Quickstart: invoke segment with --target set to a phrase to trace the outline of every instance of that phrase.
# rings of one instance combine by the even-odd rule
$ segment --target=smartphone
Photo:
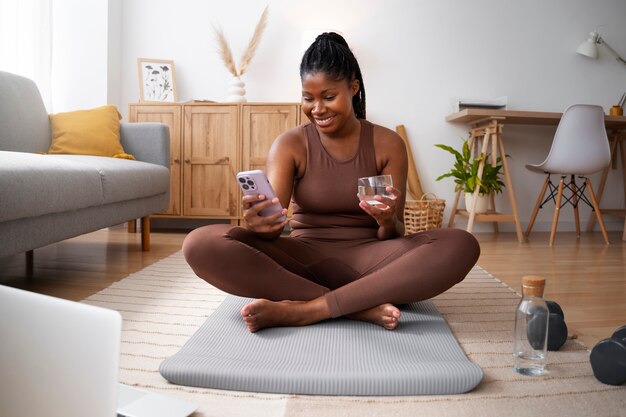
[[[249,195],[264,194],[267,200],[271,200],[276,197],[276,196],[268,179],[263,171],[259,170],[252,170],[237,173],[237,182],[245,195]],[[260,211],[259,214],[264,217],[281,211],[282,207],[279,202],[269,207]],[[283,222],[286,218],[284,215],[278,218],[277,222]]]

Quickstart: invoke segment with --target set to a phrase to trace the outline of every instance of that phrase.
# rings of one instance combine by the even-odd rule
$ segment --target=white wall
[[[108,0],[91,0],[87,2],[78,0],[53,0],[52,29],[53,38],[52,55],[52,109],[54,113],[84,108],[89,108],[107,104],[107,75],[108,69],[107,56],[107,20]]]
[[[0,70],[22,75],[33,80],[37,85],[47,110],[51,109],[50,77],[52,40],[51,29],[51,1],[33,0],[10,1],[0,0]]]
[[[106,45],[107,51],[107,81],[106,85],[107,91],[107,103],[113,103],[118,104],[122,102],[121,89],[122,61],[121,63],[123,41],[122,12],[122,0],[108,0],[107,21],[107,41]]]
[[[594,61],[575,54],[576,47],[586,39],[588,32],[599,27],[602,35],[622,56],[626,56],[626,2],[622,0],[529,0],[522,2],[510,0],[476,0],[465,2],[454,0],[319,0],[315,2],[300,0],[270,0],[269,24],[248,72],[244,77],[249,101],[300,101],[299,69],[301,32],[314,27],[332,28],[343,32],[360,62],[366,87],[368,118],[372,121],[393,128],[400,123],[406,125],[423,187],[452,203],[454,196],[452,182],[434,182],[452,164],[449,155],[434,147],[435,143],[459,144],[467,127],[448,124],[443,120],[451,111],[451,99],[457,96],[487,98],[508,95],[510,109],[550,111],[561,111],[574,102],[596,103],[608,108],[617,101],[626,87],[626,67],[612,59],[605,48],[601,48],[601,58]],[[200,99],[225,100],[230,76],[218,56],[212,25],[222,26],[237,60],[241,55],[266,2],[251,0],[210,1],[200,0],[126,0],[121,3],[120,81],[118,86],[108,85],[109,96],[126,116],[128,103],[138,101],[137,57],[175,60],[176,80],[179,100]],[[525,171],[524,163],[542,161],[547,154],[554,129],[542,127],[523,127],[507,125],[504,131],[518,206],[524,225],[528,220],[543,178]],[[623,205],[621,172],[611,172],[603,206]],[[551,222],[551,209],[542,211],[535,228],[547,230]],[[573,229],[571,210],[564,210],[559,230]],[[76,7],[82,7],[87,15],[95,15],[94,7],[76,1]],[[607,217],[610,228],[621,230],[622,222]],[[508,212],[508,200],[500,195],[496,203]],[[79,79],[87,75],[82,69],[69,78]],[[84,94],[89,95],[89,87],[96,84],[83,83]],[[512,224],[501,224],[501,230],[512,230]],[[101,55],[82,59],[99,62]],[[92,97],[99,101],[101,92],[99,88]],[[589,210],[582,210],[585,222]],[[491,229],[483,223],[478,229]]]

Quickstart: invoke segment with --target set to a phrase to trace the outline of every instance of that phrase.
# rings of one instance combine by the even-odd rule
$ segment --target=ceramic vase
[[[245,88],[245,83],[238,77],[233,77],[229,85],[228,93],[227,102],[246,102],[245,94],[246,92]]]
[[[489,195],[478,194],[476,204],[475,213],[479,214],[487,212],[489,203]],[[467,211],[471,209],[473,193],[469,193],[465,192],[465,206]]]

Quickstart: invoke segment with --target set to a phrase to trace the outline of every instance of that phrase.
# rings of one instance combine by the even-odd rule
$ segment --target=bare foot
[[[311,324],[326,319],[330,317],[330,313],[323,297],[306,302],[304,301],[271,301],[264,299],[257,299],[242,308],[241,314],[245,324],[250,332],[255,332],[264,328],[286,326],[301,326]]]
[[[395,329],[398,325],[398,321],[400,317],[400,310],[389,302],[375,307],[355,313],[345,316],[348,318],[373,323],[381,326],[389,330]]]

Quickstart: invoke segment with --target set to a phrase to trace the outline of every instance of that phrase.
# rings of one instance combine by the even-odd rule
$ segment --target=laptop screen
[[[0,405],[0,416],[17,416],[110,417],[116,415],[121,327],[121,315],[115,311],[25,291],[0,285]]]

